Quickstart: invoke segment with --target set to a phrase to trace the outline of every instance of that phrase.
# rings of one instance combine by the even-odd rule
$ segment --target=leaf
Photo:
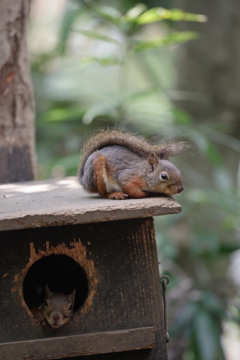
[[[61,26],[60,30],[59,39],[59,43],[65,47],[65,44],[69,34],[72,30],[71,27],[76,18],[80,16],[84,11],[83,9],[77,9],[79,10],[73,9],[66,11],[63,17]]]
[[[238,221],[238,218],[236,214],[230,214],[232,215],[228,215],[224,220],[224,224],[223,224],[225,229],[227,230],[231,230],[234,229]]]
[[[190,31],[185,31],[181,32],[175,32],[171,34],[165,38],[158,38],[153,40],[143,41],[135,41],[135,44],[134,49],[137,51],[143,51],[152,48],[157,48],[172,44],[181,43],[191,40],[200,38],[199,37],[199,36],[196,32]]]
[[[96,62],[103,66],[110,66],[119,65],[120,61],[117,57],[104,57],[100,58],[92,57],[86,57],[82,62],[82,63],[87,64],[92,62]]]
[[[94,118],[105,115],[112,116],[115,110],[115,107],[112,105],[106,104],[102,103],[104,104],[99,104],[92,107],[86,112],[82,119],[82,121],[84,125],[88,125],[91,124],[94,119]]]
[[[145,4],[141,3],[137,4],[135,6],[128,10],[124,17],[125,20],[128,21],[135,21],[136,18],[147,9],[147,6]]]
[[[209,318],[208,314],[202,311],[201,312],[199,311],[196,318],[195,322],[196,328],[195,327],[197,343],[198,343],[199,352],[201,355],[201,359],[208,360],[212,360],[214,359],[215,347],[215,338],[214,334],[215,330],[212,322],[210,316]]]
[[[114,7],[99,5],[91,5],[92,9],[98,14],[102,17],[118,26],[120,25],[121,21],[122,14],[115,8]]]
[[[192,123],[192,119],[190,115],[185,111],[181,109],[177,108],[176,108],[171,111],[173,112],[175,119],[175,121],[180,124],[187,125],[191,124]]]
[[[213,144],[209,142],[206,151],[207,158],[215,165],[220,166],[222,164],[222,160],[220,155],[217,149]]]
[[[72,120],[81,119],[84,113],[84,111],[85,110],[76,108],[77,109],[72,108],[68,109],[62,108],[57,108],[59,109],[55,109],[48,111],[49,112],[43,114],[39,119],[38,117],[38,122],[44,122],[42,123],[50,122],[65,121]]]
[[[115,39],[114,38],[103,35],[96,32],[85,30],[77,29],[73,31],[80,33],[85,36],[99,40],[111,43],[118,45],[120,45],[120,43]]]
[[[135,93],[130,94],[127,99],[127,101],[134,101],[143,98],[145,98],[155,93],[160,89],[154,85],[153,87],[139,91]]]
[[[200,310],[196,313],[196,317],[194,323],[194,327],[197,345],[199,352],[200,356],[200,360],[212,360],[216,359],[216,354],[222,354],[222,351],[220,343],[220,334],[219,327],[215,320],[208,313],[204,311],[199,309]]]
[[[184,334],[185,333],[190,332],[188,331],[192,332],[193,320],[195,316],[196,312],[196,304],[195,304],[191,302],[187,302],[186,304],[177,315],[174,326],[172,330],[179,331]]]
[[[206,22],[208,18],[204,15],[188,13],[178,9],[172,9],[170,10],[158,7],[156,7],[148,10],[141,15],[136,19],[137,23],[141,25],[144,24],[160,21],[165,20],[178,21],[183,20],[187,21]]]

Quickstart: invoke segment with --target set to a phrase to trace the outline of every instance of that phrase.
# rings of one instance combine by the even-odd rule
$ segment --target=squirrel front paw
[[[107,198],[110,199],[120,200],[124,200],[128,198],[128,195],[121,192],[112,192],[114,193],[107,194]]]
[[[37,319],[43,327],[45,327],[47,323],[45,318],[41,309],[37,308],[33,308],[35,309],[31,309],[31,311],[33,314]]]

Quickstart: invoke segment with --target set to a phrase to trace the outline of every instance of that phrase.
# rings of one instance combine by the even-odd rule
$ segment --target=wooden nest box
[[[0,309],[0,358],[11,360],[33,360],[66,358],[104,360],[112,359],[117,360],[166,360],[166,336],[164,326],[157,253],[153,220],[153,216],[180,213],[181,207],[174,199],[167,197],[159,197],[144,199],[130,199],[123,201],[102,199],[85,193],[73,177],[67,179],[0,185],[0,276],[1,286]],[[41,325],[31,311],[43,302],[46,283],[53,292],[69,293],[76,287],[76,296],[73,316],[68,323],[57,329]]]

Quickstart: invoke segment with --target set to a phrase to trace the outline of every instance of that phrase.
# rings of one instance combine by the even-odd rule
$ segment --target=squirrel
[[[51,292],[47,284],[46,286],[45,291],[45,298],[43,303],[37,308],[31,309],[32,312],[44,327],[47,321],[54,328],[58,328],[68,322],[73,315],[73,310],[76,292],[75,288],[70,295],[66,295],[62,293]]]
[[[123,200],[129,197],[136,198],[144,198],[157,193],[161,193],[169,195],[173,195],[181,193],[184,189],[181,174],[177,167],[169,161],[169,156],[177,154],[184,151],[191,146],[184,142],[177,143],[173,142],[153,145],[141,137],[122,130],[112,129],[102,129],[86,140],[83,146],[78,175],[79,182],[88,193],[98,193],[101,197],[110,199]]]

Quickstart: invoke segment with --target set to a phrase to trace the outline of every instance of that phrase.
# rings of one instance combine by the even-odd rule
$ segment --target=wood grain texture
[[[157,253],[153,222],[153,218],[144,218],[88,224],[8,231],[1,232],[0,243],[1,247],[0,258],[0,285],[1,289],[0,308],[0,343],[42,339],[55,338],[99,332],[126,330],[136,328],[153,327],[156,339],[156,347],[152,349],[146,349],[107,354],[92,355],[90,360],[166,360],[166,337],[165,337]],[[29,261],[31,248],[38,250],[52,249],[53,253],[55,249],[64,244],[71,249],[71,242],[79,239],[86,250],[86,256],[88,260],[93,262],[97,281],[95,295],[88,310],[84,312],[84,307],[76,312],[71,320],[64,326],[58,329],[43,328],[27,308],[23,298],[23,283],[26,273],[25,268]],[[68,268],[64,273],[65,280],[60,273],[56,274],[56,282],[67,281]],[[66,347],[66,351],[62,358],[67,357],[70,350]],[[88,356],[82,356],[75,359],[87,360]],[[37,279],[33,286],[38,287]],[[55,282],[54,278],[50,278],[52,282]],[[45,283],[49,280],[44,278]]]
[[[34,120],[35,114],[34,107],[33,94],[30,77],[29,68],[27,46],[27,25],[30,1],[26,0],[16,1],[14,0],[0,1],[0,46],[1,50],[0,55],[0,128],[0,183],[6,183],[20,181],[34,180],[35,176],[35,135]]]
[[[14,342],[8,343],[0,344],[0,358],[9,360],[24,359],[38,360],[47,359],[56,359],[62,357],[69,357],[87,355],[111,353],[151,348],[155,347],[155,334],[153,326],[144,328],[143,328],[93,333],[88,334],[67,336],[63,337]]]
[[[76,179],[72,177],[64,179],[10,184],[0,186],[0,231],[7,230],[42,227],[69,225],[100,222],[129,219],[171,214],[176,214],[181,212],[181,206],[172,197],[152,197],[145,199],[135,199],[117,200],[103,199],[96,195],[90,195],[86,193],[78,183]]]

